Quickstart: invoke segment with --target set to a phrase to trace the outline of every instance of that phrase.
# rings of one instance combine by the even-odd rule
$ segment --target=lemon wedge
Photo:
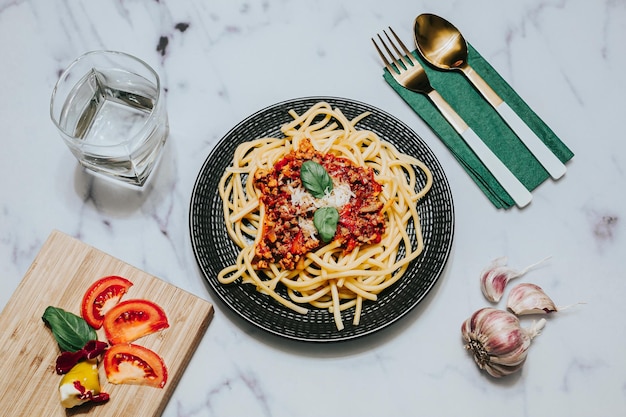
[[[98,373],[97,362],[93,361],[84,361],[77,364],[66,374],[62,378],[59,385],[59,389],[62,407],[71,408],[85,403],[91,400],[92,397],[100,393],[100,385]]]

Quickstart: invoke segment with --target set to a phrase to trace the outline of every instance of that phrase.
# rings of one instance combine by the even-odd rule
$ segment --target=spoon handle
[[[530,192],[491,150],[485,144],[470,127],[460,135],[472,150],[484,164],[514,201],[517,206],[521,208],[525,206],[531,202],[532,196]]]
[[[530,203],[532,196],[530,192],[519,180],[466,123],[461,118],[454,110],[436,90],[432,90],[427,95],[443,116],[460,135],[465,142],[514,201],[517,206],[521,208]]]
[[[497,111],[500,116],[539,162],[543,166],[553,179],[558,179],[564,175],[566,171],[566,167],[546,145],[510,107],[471,67],[466,66],[463,72],[474,86],[493,107]]]
[[[506,102],[503,102],[495,108],[502,118],[516,134],[534,156],[547,171],[553,179],[558,179],[564,175],[566,171],[566,167],[546,145],[527,125],[508,105]]]

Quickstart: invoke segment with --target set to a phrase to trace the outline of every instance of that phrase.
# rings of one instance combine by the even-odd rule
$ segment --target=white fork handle
[[[540,163],[548,172],[552,178],[557,179],[564,175],[566,171],[566,167],[546,145],[510,107],[504,101],[494,108],[502,118],[519,138]]]
[[[483,163],[514,201],[517,206],[521,208],[530,203],[532,196],[529,190],[523,185],[494,153],[484,143],[469,126],[461,135],[465,141],[472,150]]]

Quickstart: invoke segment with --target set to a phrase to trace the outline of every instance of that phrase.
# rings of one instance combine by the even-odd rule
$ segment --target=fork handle
[[[435,89],[427,94],[428,96],[444,117],[461,136],[466,143],[505,190],[511,197],[517,206],[521,208],[530,203],[532,196],[530,192],[491,150],[444,99]]]
[[[532,196],[530,192],[491,150],[478,136],[469,126],[461,135],[463,139],[505,190],[512,198],[518,207],[523,207],[530,203]]]

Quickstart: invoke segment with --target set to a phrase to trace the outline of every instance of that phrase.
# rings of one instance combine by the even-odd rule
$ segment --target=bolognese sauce
[[[265,210],[260,240],[256,246],[253,264],[257,269],[267,269],[272,262],[287,270],[302,269],[305,254],[326,244],[319,237],[313,223],[313,217],[316,209],[325,206],[335,207],[340,215],[333,241],[338,243],[345,254],[354,250],[357,246],[380,242],[385,230],[385,223],[382,211],[383,205],[379,197],[382,187],[374,178],[374,172],[371,168],[358,166],[348,159],[329,153],[324,154],[315,150],[308,139],[303,139],[296,150],[290,152],[275,164],[272,169],[257,170],[254,176],[254,185],[261,191],[260,200]],[[314,161],[322,165],[332,179],[334,189],[321,199],[315,198],[304,189],[300,176],[300,170],[303,163],[310,160]]]

